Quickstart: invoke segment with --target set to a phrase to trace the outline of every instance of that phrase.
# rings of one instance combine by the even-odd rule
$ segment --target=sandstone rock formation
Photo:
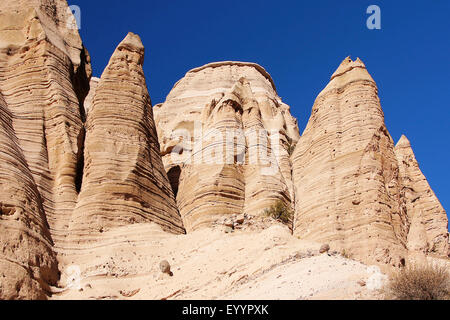
[[[398,192],[396,181],[398,171],[393,153],[393,143],[384,125],[383,113],[380,106],[375,83],[359,59],[353,62],[350,58],[346,58],[332,76],[330,82],[317,98],[314,104],[311,117],[298,143],[293,155],[293,168],[296,191],[296,213],[294,225],[294,234],[306,239],[327,242],[341,250],[349,250],[358,256],[369,255],[372,260],[381,259],[387,262],[401,249],[406,242],[406,234],[400,230],[405,217],[404,213],[394,199]],[[393,194],[389,195],[388,190],[392,190]]]
[[[313,107],[311,117],[293,155],[293,169],[296,194],[296,212],[294,224],[294,234],[302,238],[329,243],[334,247],[365,261],[398,265],[404,263],[410,230],[411,217],[420,215],[411,212],[412,208],[407,199],[405,206],[404,191],[409,186],[403,182],[410,173],[405,173],[404,163],[399,167],[398,159],[400,151],[394,152],[394,144],[384,124],[384,117],[377,94],[377,87],[361,60],[353,61],[347,57],[332,76],[330,82],[317,98]],[[432,213],[440,217],[427,228],[437,243],[441,255],[446,255],[447,230],[442,213],[435,201],[429,199]],[[422,186],[419,192],[427,193],[426,187]]]
[[[0,92],[0,221],[0,299],[27,299],[45,298],[45,294],[49,291],[49,284],[56,284],[58,271],[55,257],[52,248],[52,242],[43,208],[42,201],[15,134],[12,122],[12,116],[7,107],[3,97]]]
[[[421,171],[408,140],[403,135],[396,147],[386,127],[375,83],[360,60],[345,59],[315,101],[310,119],[302,137],[288,106],[283,103],[269,74],[258,64],[228,61],[211,63],[190,71],[175,85],[164,103],[152,107],[143,71],[144,48],[139,37],[131,33],[119,44],[100,78],[91,78],[90,56],[81,41],[66,0],[1,0],[0,5],[0,299],[45,299],[49,297],[113,297],[117,286],[122,297],[231,297],[239,291],[244,298],[250,296],[256,280],[272,269],[266,285],[258,290],[262,294],[284,295],[278,290],[272,290],[281,269],[298,278],[297,272],[305,273],[316,263],[327,263],[321,273],[330,275],[329,262],[339,269],[343,262],[354,263],[340,272],[340,279],[350,279],[353,271],[365,272],[365,266],[337,256],[337,252],[367,263],[401,266],[411,253],[433,257],[449,257],[448,219],[445,211]],[[261,215],[274,203],[296,213],[288,227]],[[161,265],[163,273],[174,269],[173,277],[158,278],[154,274],[162,257],[171,257]],[[79,279],[85,280],[83,290],[73,287],[71,269]],[[296,265],[295,260],[313,256],[310,251],[329,253]],[[298,292],[297,287],[291,287],[289,297]],[[354,278],[352,290],[361,290]],[[323,275],[321,282],[328,289],[328,282]],[[145,278],[146,288],[128,287],[141,285]],[[217,224],[230,229],[217,231]],[[99,284],[99,288],[93,288],[87,281]],[[214,278],[218,286],[208,286]],[[292,265],[277,269],[288,262]],[[109,288],[111,278],[115,284]]]
[[[173,188],[177,194],[177,203],[187,231],[211,224],[216,219],[227,215],[244,213],[259,214],[278,199],[282,200],[289,204],[293,198],[291,174],[288,150],[291,144],[295,144],[299,136],[296,120],[291,116],[287,105],[283,104],[278,96],[272,79],[264,69],[256,64],[230,61],[209,64],[189,71],[184,78],[177,82],[164,103],[155,107],[155,116],[164,164]]]
[[[89,65],[86,65],[87,53],[79,36],[76,20],[68,6],[66,0],[5,0],[0,5],[0,13],[2,16],[2,42],[7,45],[13,47],[22,45],[24,40],[27,39],[31,41],[42,40],[49,42],[68,57],[73,65],[74,74],[78,73],[81,74],[87,70],[81,70],[86,67],[89,72]],[[30,23],[30,28],[23,30],[24,24]],[[85,87],[86,92],[89,87]],[[4,28],[8,26],[13,28]],[[30,38],[26,38],[27,34]]]
[[[63,1],[3,1],[0,5],[0,89],[13,119],[12,124],[25,160],[41,195],[43,207],[56,245],[64,238],[70,216],[76,202],[77,194],[75,183],[78,163],[81,159],[81,138],[83,134],[82,122],[83,114],[80,108],[87,92],[90,73],[89,57],[82,45],[76,29],[69,28],[67,24],[68,18],[67,4]]]
[[[58,247],[67,232],[68,221],[77,197],[75,182],[77,163],[80,159],[80,136],[82,132],[82,115],[80,106],[88,90],[88,79],[90,75],[89,57],[81,42],[76,29],[65,23],[72,18],[65,1],[1,1],[0,6],[0,82],[2,123],[1,144],[2,172],[0,176],[2,210],[0,223],[2,255],[1,259],[3,275],[0,292],[1,298],[44,298],[49,292],[49,284],[54,285],[58,279],[58,271],[52,242]]]
[[[449,250],[448,219],[445,211],[429,185],[425,177],[421,171],[417,162],[409,141],[405,136],[402,136],[395,147],[395,152],[398,161],[403,189],[402,190],[402,197],[405,204],[410,224],[407,240],[407,245],[408,249],[425,253],[432,253],[441,256],[445,256],[450,254]]]
[[[130,32],[119,45],[112,56],[97,85],[86,123],[86,135],[84,153],[83,181],[76,208],[72,216],[70,231],[72,239],[77,238],[79,242],[93,240],[99,233],[111,228],[123,225],[151,221],[160,225],[164,230],[176,233],[184,232],[170,185],[159,154],[159,145],[157,140],[151,105],[142,68],[144,59],[144,48],[139,37]]]

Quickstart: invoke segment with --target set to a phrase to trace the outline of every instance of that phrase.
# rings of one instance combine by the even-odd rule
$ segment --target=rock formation
[[[293,171],[296,190],[296,211],[294,225],[294,234],[302,238],[329,243],[341,250],[346,250],[359,257],[366,255],[369,259],[387,262],[398,257],[406,242],[406,235],[402,228],[406,215],[395,199],[399,192],[397,183],[398,169],[393,151],[393,142],[385,127],[383,113],[379,103],[376,84],[368,73],[364,65],[359,59],[353,62],[350,58],[346,58],[332,76],[330,82],[317,98],[313,107],[311,117],[298,143],[293,155]]]
[[[49,284],[56,284],[58,271],[55,257],[53,253],[52,245],[53,245],[43,207],[41,198],[30,170],[28,167],[14,131],[11,114],[8,110],[3,97],[0,92],[0,221],[0,299],[21,299],[28,298],[33,299],[45,297],[45,293],[49,291]]]
[[[64,238],[71,212],[75,205],[77,194],[75,184],[77,163],[80,159],[80,136],[82,132],[82,115],[79,108],[88,90],[88,79],[90,75],[89,57],[82,44],[76,28],[70,28],[66,23],[72,18],[65,1],[1,1],[0,6],[0,68],[1,116],[1,167],[0,182],[2,189],[0,229],[2,253],[1,259],[3,276],[0,286],[0,298],[44,298],[49,292],[48,284],[55,284],[58,278],[58,271],[52,245],[58,246]]]
[[[155,107],[155,116],[164,164],[173,187],[177,192],[177,203],[187,231],[203,226],[207,226],[217,219],[228,215],[246,213],[257,215],[261,213],[278,199],[290,204],[293,194],[289,156],[288,152],[289,146],[297,141],[299,136],[296,120],[290,115],[289,107],[281,102],[270,75],[261,67],[255,64],[239,62],[219,62],[206,65],[189,71],[184,78],[177,82],[164,103]]]
[[[13,119],[12,125],[24,158],[41,195],[43,208],[50,226],[51,233],[57,245],[64,239],[71,213],[76,203],[77,193],[75,184],[78,163],[81,159],[81,138],[83,134],[82,122],[83,114],[79,109],[87,92],[90,73],[89,57],[80,40],[77,30],[68,27],[69,15],[65,1],[48,1],[3,1],[0,5],[0,89]]]
[[[404,189],[409,187],[402,182],[409,173],[405,173],[404,164],[398,162],[400,151],[394,151],[394,145],[384,123],[384,117],[377,94],[377,87],[361,60],[353,61],[347,57],[332,76],[330,82],[317,98],[314,104],[311,117],[303,134],[298,143],[292,158],[296,196],[294,234],[302,238],[329,243],[339,250],[345,251],[364,261],[397,265],[404,263],[410,228],[411,217],[419,215],[411,212],[411,205],[404,198]],[[448,235],[442,214],[435,201],[431,198],[432,214],[440,217],[427,228],[439,246],[441,255],[446,255],[445,245]],[[422,186],[419,192],[427,192],[426,186]]]
[[[405,136],[402,136],[395,148],[395,152],[398,161],[400,172],[400,176],[402,183],[402,199],[405,204],[410,224],[407,240],[407,245],[408,249],[425,253],[430,253],[445,256],[450,254],[448,242],[449,238],[448,231],[448,219],[445,211],[429,185],[425,177],[421,171],[417,162],[409,141]]]
[[[184,232],[170,185],[159,154],[159,149],[149,96],[142,67],[144,59],[144,48],[139,37],[130,32],[125,39],[119,44],[102,75],[95,90],[92,107],[89,111],[86,123],[86,135],[84,151],[84,160],[83,181],[76,208],[72,216],[70,235],[80,241],[95,239],[95,235],[117,226],[148,221],[157,222],[164,230],[176,233]]]
[[[227,274],[223,287],[230,288],[262,270],[268,260],[271,268],[310,254],[294,253],[298,244],[324,253],[320,261],[339,253],[369,263],[398,266],[404,264],[409,254],[449,257],[448,219],[445,212],[421,171],[408,140],[403,135],[396,147],[386,127],[375,83],[360,60],[345,59],[315,101],[310,119],[302,137],[288,106],[283,103],[269,74],[258,64],[230,61],[211,63],[190,71],[176,83],[165,102],[152,108],[143,69],[144,48],[139,37],[131,33],[119,44],[100,78],[91,78],[90,57],[81,40],[65,0],[1,0],[0,11],[0,299],[44,299],[67,290],[75,297],[83,291],[69,287],[72,276],[67,270],[76,270],[76,276],[107,283],[114,277],[123,284],[136,275],[133,285],[142,281],[144,272],[151,290],[131,288],[118,290],[124,298],[151,292],[151,297],[179,295],[189,297],[189,292],[180,293],[179,275],[198,269],[197,255],[227,254],[228,268],[238,268],[236,256],[252,260],[247,271],[226,270],[213,260],[209,267],[216,280]],[[295,215],[288,227],[279,225],[269,217],[261,218],[265,210],[275,203]],[[147,273],[156,268],[163,255],[168,259],[163,271],[173,266],[174,274],[161,282]],[[182,284],[193,293],[212,281],[199,272]],[[231,240],[234,227],[247,230]],[[215,227],[220,221],[229,228],[218,233]],[[183,269],[177,268],[175,258],[183,261]],[[105,297],[100,290],[95,289],[97,297]],[[241,245],[246,238],[252,245]],[[275,258],[273,252],[283,253]],[[193,295],[204,298],[203,293]]]

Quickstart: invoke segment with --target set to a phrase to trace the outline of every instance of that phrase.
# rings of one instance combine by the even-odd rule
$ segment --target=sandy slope
[[[378,297],[378,293],[362,287],[358,284],[359,279],[366,281],[370,274],[365,266],[359,263],[339,256],[335,257],[331,257],[325,254],[319,256],[297,260],[288,263],[275,268],[271,270],[267,273],[254,278],[240,287],[227,293],[223,298],[232,299],[287,299],[291,300],[316,299],[370,299]]]
[[[200,230],[187,235],[174,236],[163,232],[153,224],[141,224],[119,228],[105,233],[102,241],[97,246],[65,252],[60,258],[64,270],[61,281],[61,288],[54,288],[53,299],[314,299],[336,299],[375,298],[379,297],[377,291],[358,284],[359,279],[367,281],[371,274],[367,266],[343,257],[338,254],[319,254],[320,244],[300,240],[290,234],[286,227],[279,225],[273,225],[263,230],[236,230],[232,233],[225,233],[222,227]],[[173,276],[162,274],[159,268],[160,261],[165,259],[169,261],[173,272]]]

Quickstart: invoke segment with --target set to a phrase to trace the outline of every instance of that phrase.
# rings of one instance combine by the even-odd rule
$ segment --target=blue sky
[[[263,66],[272,76],[283,101],[289,104],[302,132],[307,123],[314,100],[342,60],[349,55],[353,58],[360,57],[377,83],[387,126],[396,143],[403,133],[409,138],[422,170],[444,207],[450,211],[450,196],[448,186],[450,175],[446,159],[450,159],[448,124],[450,114],[450,0],[416,1],[345,0],[285,1],[248,1],[244,0],[210,1],[96,0],[76,0],[68,3],[81,7],[81,36],[91,55],[94,75],[100,76],[117,44],[131,31],[140,35],[146,48],[145,71],[150,94],[154,104],[163,102],[174,84],[190,69],[213,61],[234,60],[255,62]],[[373,3],[381,8],[381,30],[368,30],[366,8]]]

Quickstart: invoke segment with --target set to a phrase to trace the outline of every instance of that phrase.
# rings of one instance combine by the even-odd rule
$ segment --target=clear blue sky
[[[289,104],[302,132],[307,123],[314,100],[342,60],[349,55],[362,58],[377,84],[388,128],[396,143],[403,132],[410,140],[421,168],[444,207],[450,211],[450,195],[448,185],[450,178],[448,163],[450,156],[449,142],[450,96],[450,0],[416,1],[313,0],[307,1],[250,1],[246,0],[210,1],[94,0],[75,0],[68,3],[81,7],[81,35],[91,55],[94,75],[99,77],[116,45],[131,31],[139,34],[146,48],[145,69],[147,82],[153,103],[163,102],[173,85],[190,69],[213,61],[228,60],[251,61],[261,65],[272,75],[282,100]],[[366,26],[366,8],[374,3],[381,8],[381,30],[369,30]]]

